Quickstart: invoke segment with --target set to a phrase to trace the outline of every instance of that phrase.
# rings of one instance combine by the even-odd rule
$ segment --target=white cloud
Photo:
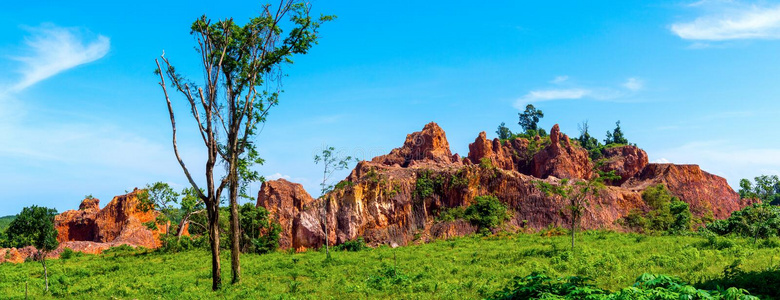
[[[664,158],[661,158],[657,159],[651,162],[654,163],[658,163],[663,164],[670,163],[670,161],[668,159]]]
[[[644,86],[644,84],[643,80],[636,78],[632,77],[627,79],[623,86],[627,89],[632,91],[636,91],[641,90]]]
[[[25,40],[26,47],[25,51],[28,55],[13,58],[23,64],[20,70],[22,78],[9,89],[13,92],[18,92],[43,80],[68,69],[100,59],[108,53],[110,46],[110,39],[99,34],[91,43],[84,40],[78,29],[58,27],[52,24],[45,24],[39,27],[27,28],[30,34]]]
[[[644,87],[644,82],[640,79],[631,77],[621,86],[625,89],[615,88],[593,87],[557,88],[531,90],[522,97],[515,101],[514,107],[523,110],[527,104],[547,101],[562,100],[567,100],[590,99],[604,101],[613,100],[629,96],[640,90]],[[562,83],[568,79],[568,76],[558,76],[550,83]]]
[[[550,83],[556,84],[560,84],[568,80],[569,77],[565,75],[561,76],[556,76]]]
[[[741,5],[735,4],[727,7],[720,7],[710,14],[699,17],[692,21],[672,24],[670,29],[676,35],[687,40],[719,41],[745,39],[780,39],[780,5],[769,7],[762,7],[754,5]],[[694,6],[701,6],[710,4],[706,2],[699,2]]]
[[[288,175],[284,175],[280,173],[276,173],[265,177],[266,180],[274,180],[281,179],[290,180],[291,178],[292,177]]]

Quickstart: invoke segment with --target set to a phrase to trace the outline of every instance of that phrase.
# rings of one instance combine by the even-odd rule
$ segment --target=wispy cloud
[[[25,28],[30,34],[25,40],[26,49],[24,51],[27,55],[13,58],[23,64],[19,70],[22,76],[18,82],[10,87],[10,92],[18,92],[39,82],[66,70],[100,59],[108,53],[110,46],[110,39],[100,34],[93,41],[86,41],[83,31],[76,28],[68,28],[58,27],[52,24],[45,24],[38,27],[29,27]]]
[[[271,175],[265,176],[266,181],[267,180],[274,180],[281,179],[290,180],[291,178],[292,177],[288,175],[284,175],[280,173],[276,173]]]
[[[623,86],[624,87],[629,90],[633,91],[637,91],[641,90],[644,86],[644,81],[640,79],[632,77],[627,79]]]
[[[673,23],[670,28],[673,33],[683,39],[701,41],[716,41],[758,39],[780,39],[780,5],[769,6],[747,5],[736,2],[723,2],[699,1],[690,6],[696,7],[709,6],[715,6],[708,13],[688,22]],[[695,48],[704,48],[708,44],[697,43]]]
[[[644,82],[638,78],[633,77],[628,79],[619,88],[599,87],[573,87],[564,88],[558,87],[554,88],[531,90],[523,96],[515,101],[514,106],[519,109],[524,109],[527,104],[540,102],[560,100],[578,100],[582,99],[605,100],[613,100],[629,96],[644,88]],[[568,76],[559,76],[550,82],[558,85],[566,83],[568,86]]]
[[[558,76],[553,79],[550,83],[555,84],[560,84],[568,80],[569,77],[565,75],[561,76]]]

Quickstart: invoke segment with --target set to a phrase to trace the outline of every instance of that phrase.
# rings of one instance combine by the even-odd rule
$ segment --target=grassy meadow
[[[598,231],[590,231],[579,235],[577,251],[569,251],[570,238],[564,235],[547,237],[541,234],[507,234],[489,237],[473,236],[399,248],[382,247],[355,252],[333,252],[333,260],[327,261],[324,251],[311,251],[303,253],[279,252],[264,255],[242,254],[243,281],[237,285],[229,284],[229,257],[225,251],[222,258],[224,287],[220,292],[211,292],[209,253],[203,249],[176,253],[161,253],[148,250],[113,249],[102,255],[75,255],[70,258],[49,261],[51,293],[43,293],[42,266],[37,262],[0,265],[0,298],[23,299],[27,285],[29,296],[36,298],[57,297],[83,299],[211,299],[216,298],[293,299],[477,299],[484,298],[501,289],[515,277],[538,272],[553,276],[586,276],[599,288],[617,290],[629,286],[644,272],[673,275],[693,284],[705,282],[722,277],[725,270],[761,271],[776,270],[780,262],[780,251],[777,240],[758,241],[755,245],[751,239],[690,236],[656,236]]]

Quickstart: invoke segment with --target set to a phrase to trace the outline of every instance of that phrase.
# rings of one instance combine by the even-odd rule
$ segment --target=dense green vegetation
[[[11,215],[13,216],[8,216],[0,217],[0,232],[4,232],[8,227],[10,224],[16,217],[15,215]]]
[[[468,221],[473,225],[477,227],[481,234],[490,234],[491,230],[500,226],[511,217],[510,212],[505,204],[500,201],[494,196],[478,196],[474,198],[475,202],[467,207],[462,206],[445,209],[439,212],[437,219],[440,221],[447,221],[464,220]]]
[[[688,204],[671,195],[671,194],[662,183],[648,188],[642,193],[642,198],[649,208],[649,211],[644,211],[637,209],[633,210],[625,217],[620,221],[626,226],[635,230],[646,232],[664,232],[672,234],[686,232],[690,230],[692,225],[692,216]]]
[[[762,175],[754,178],[753,182],[747,179],[741,179],[739,184],[740,188],[739,193],[741,198],[746,199],[756,199],[760,200],[764,203],[767,203],[775,205],[780,205],[780,178],[776,175]]]
[[[728,219],[714,221],[706,226],[707,230],[720,235],[733,235],[745,237],[751,237],[755,240],[762,238],[775,237],[780,236],[780,207],[768,204],[755,204],[738,211],[733,212]]]
[[[485,298],[514,285],[517,277],[523,278],[535,273],[555,278],[573,276],[588,277],[595,288],[616,292],[634,285],[642,274],[667,274],[701,289],[717,290],[716,285],[724,289],[736,284],[763,299],[780,296],[770,289],[780,285],[780,249],[764,243],[754,244],[750,238],[718,238],[714,245],[708,237],[690,236],[660,236],[593,231],[582,233],[576,252],[569,251],[568,237],[543,234],[503,234],[487,237],[478,235],[398,248],[382,247],[355,252],[343,251],[334,253],[332,260],[326,261],[324,250],[299,253],[277,251],[266,255],[246,254],[242,256],[244,280],[236,285],[227,285],[221,292],[204,292],[210,285],[210,266],[201,262],[208,259],[209,252],[199,249],[175,253],[120,249],[98,256],[76,254],[67,259],[49,261],[49,269],[52,279],[50,296],[82,299],[103,298],[172,298],[341,299],[345,298],[444,299]],[[0,264],[0,294],[12,298],[23,298],[25,282],[29,283],[30,297],[44,296],[40,265],[36,263]],[[229,257],[222,254],[222,264],[229,264]],[[777,238],[770,238],[773,243],[780,243]]]

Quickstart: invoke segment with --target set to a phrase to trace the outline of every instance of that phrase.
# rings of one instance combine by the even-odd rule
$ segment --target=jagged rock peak
[[[416,162],[420,162],[446,164],[457,162],[451,152],[444,130],[434,121],[425,125],[422,131],[417,132],[407,135],[406,139],[402,147],[394,149],[388,154],[374,158],[372,162],[391,166],[396,165],[407,167]]]

